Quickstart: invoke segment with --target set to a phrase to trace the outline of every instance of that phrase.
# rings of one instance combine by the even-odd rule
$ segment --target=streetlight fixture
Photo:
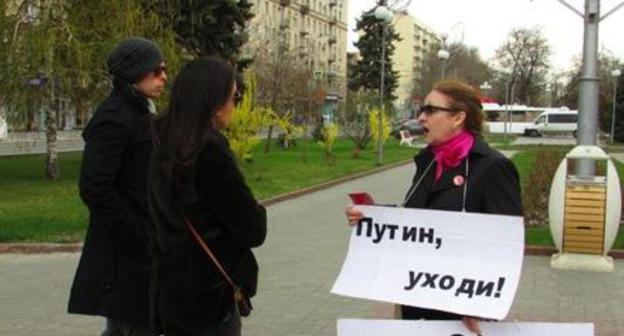
[[[486,81],[480,85],[480,89],[483,91],[487,91],[491,89],[493,87]]]
[[[614,79],[615,85],[614,83],[613,100],[613,107],[611,119],[610,141],[611,144],[615,143],[614,142],[614,129],[616,113],[617,97],[617,90],[619,79],[621,75],[621,71],[620,69],[616,69],[611,72],[611,74]]]
[[[385,42],[387,31],[387,26],[393,21],[393,13],[385,5],[385,3],[382,3],[375,9],[374,14],[375,18],[382,21],[383,28],[382,33],[381,55],[380,94],[381,108],[379,109],[378,120],[377,156],[377,164],[381,166],[383,155],[382,137],[383,131],[383,117],[385,110],[384,98],[385,70]]]

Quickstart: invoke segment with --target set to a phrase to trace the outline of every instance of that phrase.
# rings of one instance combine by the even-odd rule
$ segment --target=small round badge
[[[454,185],[455,184],[457,186],[462,186],[464,184],[465,180],[463,176],[459,175],[458,175],[453,178]]]

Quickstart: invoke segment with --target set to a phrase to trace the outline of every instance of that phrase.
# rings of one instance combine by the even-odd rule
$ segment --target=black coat
[[[104,316],[138,324],[149,324],[148,284],[151,263],[146,232],[148,225],[147,186],[148,164],[152,146],[151,139],[151,115],[148,108],[148,101],[128,86],[116,85],[112,92],[97,109],[83,132],[85,143],[79,185],[80,195],[90,212],[89,224],[81,257],[71,290],[68,311],[73,313]]]
[[[436,165],[433,153],[429,147],[425,148],[415,157],[416,171],[410,190],[406,196],[405,207],[453,211],[462,211],[464,200],[464,185],[458,186],[454,181],[457,176],[462,176],[467,184],[466,188],[465,207],[467,212],[522,216],[521,192],[518,173],[513,163],[497,151],[493,150],[481,138],[475,138],[474,144],[466,159],[457,167],[445,171],[435,183],[435,173]],[[436,320],[461,319],[460,315],[433,310],[402,306],[403,319],[425,319]]]
[[[250,297],[256,295],[258,267],[251,248],[262,244],[266,236],[266,210],[256,200],[247,185],[229,148],[228,141],[219,133],[200,153],[194,165],[173,179],[168,178],[164,155],[158,150],[154,152],[150,166],[150,189],[149,193],[150,207],[154,225],[153,230],[155,269],[153,304],[155,325],[169,336],[194,335],[203,335],[205,331],[226,319],[233,309],[233,297],[231,287],[191,235],[185,220],[193,222],[203,239],[236,284]]]

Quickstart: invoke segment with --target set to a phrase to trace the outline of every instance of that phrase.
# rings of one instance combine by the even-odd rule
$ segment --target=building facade
[[[412,97],[422,78],[422,72],[427,56],[431,51],[439,49],[441,41],[439,35],[416,18],[410,15],[406,11],[396,12],[392,24],[396,32],[402,40],[393,42],[395,49],[392,61],[393,69],[399,73],[398,86],[395,94],[397,98],[393,105],[400,111],[410,110],[413,103]]]
[[[318,84],[322,84],[324,90],[326,102],[325,110],[331,109],[335,106],[335,102],[346,95],[347,49],[347,22],[348,0],[249,0],[253,5],[252,10],[255,16],[249,24],[249,44],[260,39],[268,37],[277,43],[267,44],[259,47],[274,48],[283,48],[283,52],[290,52],[296,54],[301,65],[306,67],[310,70]],[[323,111],[324,115],[330,111]]]

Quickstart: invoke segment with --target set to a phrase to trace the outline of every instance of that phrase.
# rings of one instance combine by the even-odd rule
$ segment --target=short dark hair
[[[457,80],[444,80],[435,84],[432,90],[443,94],[451,98],[450,108],[463,111],[466,113],[466,117],[464,125],[464,129],[475,135],[481,135],[483,130],[483,124],[485,119],[485,115],[483,111],[479,93],[475,88],[467,84]]]

